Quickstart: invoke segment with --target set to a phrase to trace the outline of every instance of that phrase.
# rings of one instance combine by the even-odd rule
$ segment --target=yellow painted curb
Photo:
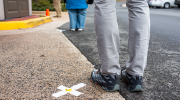
[[[43,17],[26,20],[20,21],[14,21],[4,22],[0,22],[0,30],[11,30],[15,29],[28,28],[38,26],[38,25],[46,23],[52,21],[51,17],[50,16],[44,17]]]

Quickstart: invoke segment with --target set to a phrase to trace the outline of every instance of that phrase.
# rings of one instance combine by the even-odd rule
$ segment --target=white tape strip
[[[67,30],[55,30],[61,32],[62,32]]]
[[[55,97],[56,97],[56,98],[64,95],[68,93],[72,94],[73,95],[78,96],[82,94],[84,94],[78,91],[76,91],[76,90],[85,86],[87,85],[83,83],[81,83],[76,85],[75,85],[70,88],[68,88],[62,85],[57,88],[63,91],[61,91],[53,94],[51,95]]]

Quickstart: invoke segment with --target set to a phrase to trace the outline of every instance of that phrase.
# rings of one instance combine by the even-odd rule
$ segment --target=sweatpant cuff
[[[135,76],[137,75],[142,76],[143,76],[143,73],[137,73],[130,71],[126,70],[128,74]]]

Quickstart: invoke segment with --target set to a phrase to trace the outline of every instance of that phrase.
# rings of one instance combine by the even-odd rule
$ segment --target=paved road
[[[120,94],[128,100],[155,100],[162,99],[169,100],[171,99],[176,100],[180,99],[180,9],[176,8],[166,9],[162,9],[150,8],[151,24],[151,36],[148,55],[148,59],[147,66],[145,70],[144,79],[144,92],[133,93],[128,91],[125,84],[122,82]],[[94,13],[93,9],[94,5],[88,7],[88,12],[86,20],[86,29],[82,32],[73,32],[69,31],[69,23],[64,24],[61,28],[67,30],[64,33],[69,39],[87,58],[92,64],[97,65],[94,67],[98,68],[100,65],[97,48],[96,37],[94,27]],[[120,53],[120,62],[122,68],[125,63],[128,58],[127,48],[128,32],[128,15],[127,8],[124,8],[121,6],[123,2],[118,2],[116,6],[117,10],[117,15],[120,33],[121,40]]]

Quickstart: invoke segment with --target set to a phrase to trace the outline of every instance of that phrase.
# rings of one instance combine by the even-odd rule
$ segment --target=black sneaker
[[[106,76],[102,75],[101,74],[99,70],[94,70],[93,72],[92,70],[91,77],[91,82],[92,82],[96,84],[102,86],[103,89],[110,92],[113,91],[120,90],[120,80],[119,75],[115,74],[117,75],[110,75]]]
[[[139,92],[143,91],[143,77],[142,76],[138,76],[137,74],[137,76],[133,76],[127,73],[126,70],[127,69],[122,69],[121,72],[121,77],[122,81],[126,82],[128,85],[128,89],[131,91],[139,91]]]

